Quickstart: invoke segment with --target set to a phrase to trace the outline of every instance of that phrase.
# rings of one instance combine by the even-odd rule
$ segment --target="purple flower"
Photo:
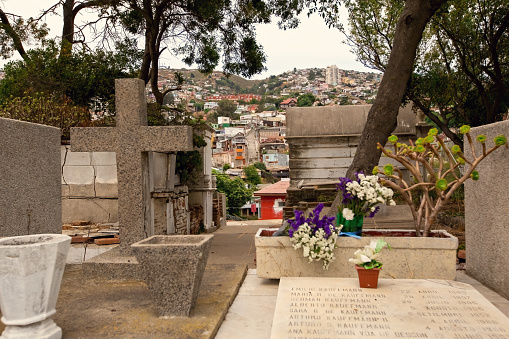
[[[379,211],[380,207],[381,206],[377,206],[373,211],[372,210],[368,216],[369,218],[373,218],[375,214]]]
[[[323,229],[326,234],[326,239],[332,234],[332,230],[335,230],[334,222],[336,217],[329,217],[325,216],[320,219],[320,214],[324,207],[324,203],[319,203],[313,210],[307,218],[304,217],[304,212],[297,210],[294,211],[295,217],[287,221],[290,226],[288,232],[289,236],[293,238],[293,233],[298,230],[300,226],[306,223],[310,226],[312,235],[314,235],[318,230]]]

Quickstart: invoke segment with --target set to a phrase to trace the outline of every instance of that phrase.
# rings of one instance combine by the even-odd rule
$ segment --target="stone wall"
[[[61,212],[60,163],[59,150],[61,131],[57,128],[9,119],[0,118],[0,237],[47,233],[61,233]]]
[[[115,152],[71,152],[68,145],[61,145],[61,161],[62,175],[61,179],[62,189],[62,222],[67,223],[79,220],[84,220],[96,223],[111,223],[118,222],[118,204],[117,173]]]
[[[216,191],[215,193],[214,191],[213,206],[213,220],[216,227],[217,228],[221,227],[222,226],[226,226],[226,196],[224,193],[220,193]]]
[[[509,148],[501,147],[486,158],[478,165],[477,170],[480,175],[477,181],[469,180],[465,182],[465,223],[466,248],[466,269],[468,274],[486,286],[492,289],[504,297],[509,299],[509,257],[505,251],[509,246],[509,181],[506,174],[509,166]],[[493,137],[502,134],[509,137],[509,121],[495,123],[471,129],[471,134],[474,141],[477,135],[484,133],[487,137],[487,148],[491,148],[493,144]],[[482,149],[479,143],[475,142],[477,155],[481,154]],[[471,154],[470,149],[465,142],[465,153],[467,157]]]

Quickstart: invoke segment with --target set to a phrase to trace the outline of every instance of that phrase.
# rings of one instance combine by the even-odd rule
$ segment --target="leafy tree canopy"
[[[114,53],[98,50],[91,52],[84,49],[74,51],[64,56],[60,55],[59,46],[55,41],[46,41],[41,48],[32,49],[27,52],[28,57],[24,60],[10,62],[4,67],[5,78],[0,81],[0,101],[4,101],[12,97],[20,97],[37,93],[44,93],[55,98],[64,97],[71,100],[75,105],[94,109],[94,105],[102,106],[98,110],[106,108],[113,112],[114,86],[114,80],[118,78],[131,77],[139,65],[139,60],[126,45],[119,45],[119,52]]]
[[[226,194],[227,206],[231,210],[237,210],[249,201],[250,201],[252,194],[252,190],[246,188],[246,184],[241,178],[237,177],[235,179],[231,179],[225,174],[220,173],[217,171],[213,170],[213,174],[216,175],[217,181],[217,190],[222,193]]]
[[[261,184],[261,179],[260,175],[259,175],[256,167],[252,165],[244,167],[243,171],[246,178],[245,180],[252,186],[257,186],[255,185]]]
[[[297,98],[297,106],[300,107],[305,107],[312,106],[316,99],[314,95],[310,93],[305,93]]]
[[[441,7],[432,18],[424,33],[418,49],[414,69],[406,90],[405,100],[412,100],[417,107],[425,113],[432,122],[441,129],[457,144],[462,146],[462,139],[450,129],[466,124],[474,126],[490,123],[500,120],[507,109],[509,102],[508,82],[509,66],[507,60],[509,56],[509,4],[503,0],[484,1],[466,0],[456,0]],[[403,12],[404,2],[396,0],[384,1],[362,1],[348,0],[344,3],[348,7],[351,30],[347,41],[363,65],[382,71],[386,70],[395,35],[397,19]]]

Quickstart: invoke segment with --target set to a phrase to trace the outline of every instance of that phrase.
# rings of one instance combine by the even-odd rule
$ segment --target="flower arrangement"
[[[370,244],[365,246],[364,249],[359,249],[354,253],[355,257],[348,260],[351,262],[366,269],[381,268],[383,264],[377,260],[379,258],[381,250],[386,247],[389,249],[392,249],[390,245],[382,239],[376,240],[371,240]]]
[[[289,227],[288,234],[295,250],[302,248],[304,257],[310,262],[323,260],[323,269],[328,269],[329,264],[335,260],[333,251],[336,247],[336,242],[340,232],[341,228],[334,225],[335,218],[325,216],[320,219],[320,213],[324,206],[321,202],[306,218],[303,211],[295,210],[295,218],[288,220]]]
[[[367,176],[362,173],[355,173],[356,180],[350,180],[349,178],[345,177],[340,178],[340,182],[337,186],[337,188],[342,194],[342,202],[338,208],[340,212],[345,220],[353,220],[355,216],[363,215],[364,216],[372,217],[379,211],[379,206],[375,205],[382,203],[391,205],[395,205],[392,189],[382,186],[379,182],[379,177],[376,175]]]
[[[410,145],[398,142],[397,136],[393,135],[388,138],[389,143],[393,144],[394,150],[389,150],[378,144],[384,155],[397,161],[407,169],[411,174],[413,182],[407,183],[403,178],[403,173],[397,168],[390,164],[385,165],[381,171],[377,165],[373,170],[373,174],[381,173],[386,177],[381,179],[382,183],[397,191],[409,206],[413,216],[417,236],[428,236],[437,216],[454,193],[467,179],[478,180],[480,175],[475,169],[483,159],[498,148],[507,144],[506,136],[501,135],[494,137],[492,147],[487,150],[485,135],[478,135],[476,139],[482,146],[482,151],[476,152],[470,132],[470,126],[465,125],[460,128],[460,133],[464,134],[470,148],[471,156],[467,158],[459,146],[455,145],[449,149],[444,143],[443,138],[439,136],[437,128],[432,128],[426,137],[417,139],[415,145],[410,140]],[[416,202],[412,195],[412,190],[419,190],[420,201]],[[463,174],[458,170],[463,167]]]

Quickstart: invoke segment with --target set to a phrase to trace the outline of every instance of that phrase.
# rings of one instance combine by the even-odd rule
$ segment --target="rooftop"
[[[287,189],[290,185],[290,182],[288,178],[283,178],[282,180],[276,183],[257,191],[252,194],[256,196],[269,195],[277,195],[286,194]]]

